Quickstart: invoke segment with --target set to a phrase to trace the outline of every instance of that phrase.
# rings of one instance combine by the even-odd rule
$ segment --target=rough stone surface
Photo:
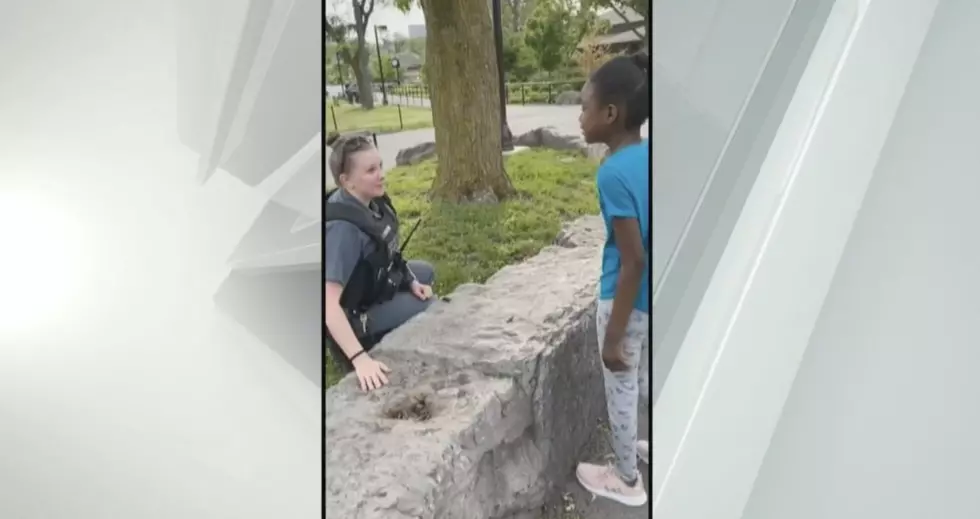
[[[581,103],[580,92],[570,90],[562,92],[557,96],[556,101],[556,105],[577,105]]]
[[[565,227],[560,246],[552,246],[523,263],[505,267],[483,285],[462,285],[451,295],[450,302],[439,302],[388,336],[373,355],[393,368],[390,386],[367,394],[361,393],[350,375],[326,392],[326,503],[329,519],[493,519],[529,517],[562,490],[581,452],[588,444],[604,411],[594,320],[595,286],[603,233],[598,217],[587,217]],[[429,419],[421,420],[389,418],[419,411]]]
[[[570,224],[566,224],[558,234],[555,241],[555,245],[562,247],[583,247],[596,246],[596,238],[601,237],[605,235],[604,225],[603,220],[599,217],[588,217],[581,218]]]
[[[423,142],[400,150],[396,157],[396,165],[401,166],[417,164],[436,155],[436,146],[434,142]]]

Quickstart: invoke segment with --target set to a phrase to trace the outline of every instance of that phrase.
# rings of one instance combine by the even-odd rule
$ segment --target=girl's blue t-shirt
[[[621,266],[620,255],[615,243],[612,223],[615,218],[632,218],[637,219],[642,236],[646,253],[646,265],[641,283],[640,291],[634,304],[636,310],[649,313],[651,304],[650,297],[650,177],[649,149],[646,138],[637,143],[622,147],[607,158],[599,168],[597,176],[597,185],[600,210],[606,226],[607,238],[603,248],[600,282],[600,300],[613,299]]]

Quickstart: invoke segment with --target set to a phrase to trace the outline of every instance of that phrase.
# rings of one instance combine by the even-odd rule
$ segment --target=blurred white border
[[[654,517],[666,519],[740,519],[825,296],[931,20],[938,0],[837,0],[762,169],[654,409]]]

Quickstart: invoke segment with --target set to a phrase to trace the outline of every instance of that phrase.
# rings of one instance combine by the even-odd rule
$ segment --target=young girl
[[[609,148],[609,154],[598,170],[597,185],[601,213],[606,225],[607,239],[603,250],[597,313],[597,328],[602,360],[612,448],[616,461],[611,467],[580,462],[576,471],[579,482],[592,493],[631,506],[643,506],[648,498],[637,466],[637,456],[649,464],[649,442],[637,441],[638,404],[640,393],[649,403],[649,379],[648,366],[649,344],[648,329],[650,305],[649,278],[650,230],[650,172],[648,143],[639,133],[650,112],[649,61],[645,54],[616,57],[595,71],[583,89],[580,124],[586,143],[605,143]]]

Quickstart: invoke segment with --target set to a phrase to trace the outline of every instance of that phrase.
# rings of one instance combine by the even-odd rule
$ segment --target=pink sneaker
[[[627,506],[638,507],[646,504],[647,496],[641,475],[637,473],[637,479],[633,486],[628,486],[618,475],[614,467],[606,465],[598,465],[587,463],[580,463],[576,470],[576,476],[581,485],[592,494],[616,501]]]

